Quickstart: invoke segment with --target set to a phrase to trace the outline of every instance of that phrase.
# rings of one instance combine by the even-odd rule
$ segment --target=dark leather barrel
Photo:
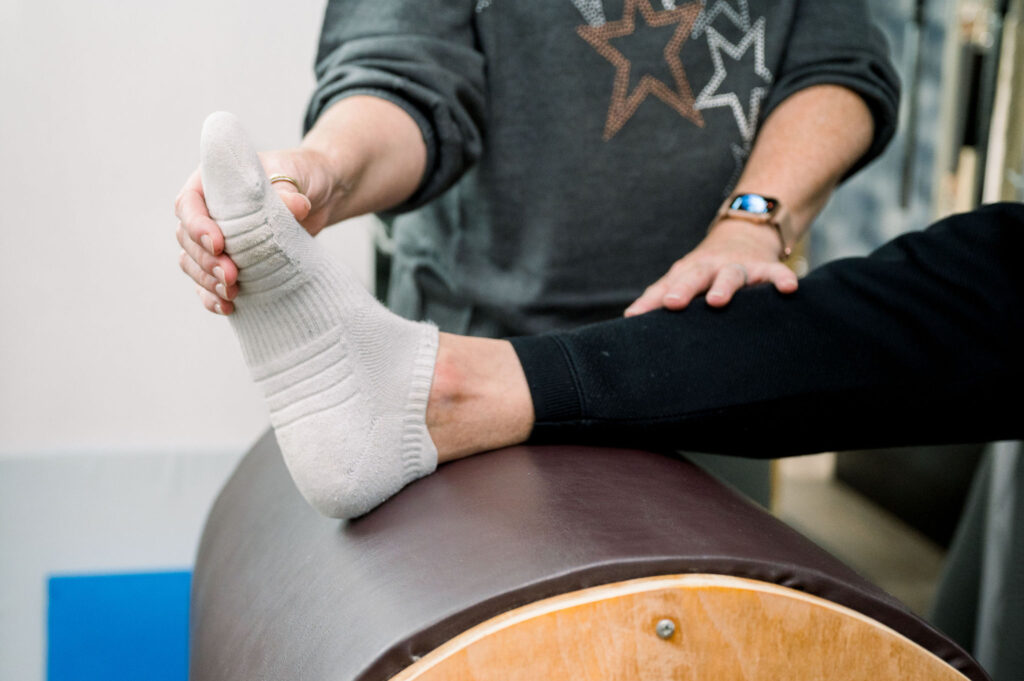
[[[584,447],[516,447],[447,464],[362,518],[347,522],[326,519],[307,506],[291,483],[272,434],[266,434],[244,458],[213,507],[200,546],[193,579],[191,619],[191,680],[196,681],[386,679],[454,636],[501,613],[549,597],[597,585],[650,576],[689,573],[712,573],[754,579],[803,591],[864,613],[927,649],[973,680],[988,679],[979,666],[959,647],[891,597],[789,527],[678,457],[638,451]]]

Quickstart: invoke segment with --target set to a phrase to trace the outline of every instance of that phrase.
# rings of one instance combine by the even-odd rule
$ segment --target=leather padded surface
[[[979,681],[988,677],[966,653],[899,603],[802,536],[683,460],[649,452],[583,447],[516,447],[447,464],[362,518],[346,522],[322,518],[303,501],[291,483],[272,434],[267,433],[241,463],[211,511],[194,572],[191,617],[191,681],[254,681],[264,679],[303,681],[386,679],[450,638],[498,614],[541,599],[595,585],[660,574],[713,573],[756,579],[805,591],[867,614],[935,653],[970,678]]]

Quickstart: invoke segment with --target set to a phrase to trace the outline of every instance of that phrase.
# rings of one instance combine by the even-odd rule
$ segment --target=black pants
[[[530,441],[590,443],[771,457],[831,450],[1024,438],[1024,222],[1023,204],[998,204],[941,221],[925,231],[902,236],[866,257],[833,261],[804,278],[797,293],[783,296],[768,286],[741,291],[726,309],[713,309],[698,300],[681,312],[664,311],[587,326],[575,331],[512,339],[524,369],[534,401],[536,424]]]

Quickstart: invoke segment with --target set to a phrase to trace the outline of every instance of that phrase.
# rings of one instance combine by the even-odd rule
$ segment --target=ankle
[[[438,349],[425,417],[425,421],[430,435],[438,451],[439,462],[456,458],[455,453],[458,428],[460,422],[459,413],[461,404],[468,398],[463,386],[468,384],[467,372],[463,362],[463,355],[458,352],[458,337],[445,333],[440,333]]]
[[[425,418],[428,431],[437,449],[439,462],[449,461],[480,452],[520,443],[528,437],[533,425],[533,409],[528,387],[515,351],[507,341],[491,339],[465,337],[442,333]]]

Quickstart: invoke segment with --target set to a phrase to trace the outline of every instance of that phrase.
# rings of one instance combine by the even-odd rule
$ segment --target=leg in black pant
[[[654,313],[630,320],[585,328],[573,333],[513,340],[530,387],[536,420],[531,440],[587,442],[773,456],[842,449],[1024,438],[1024,404],[1019,397],[1024,371],[1024,204],[999,204],[942,221],[925,231],[898,238],[867,257],[833,262],[804,279],[797,293],[785,298],[766,288],[743,292],[723,311],[698,305],[680,313]],[[938,599],[937,625],[970,622],[959,642],[974,653],[996,681],[1017,679],[1024,662],[1020,638],[1024,617],[1024,458],[1020,444],[1002,443],[973,487],[972,503],[952,551]]]
[[[581,442],[775,456],[828,450],[1018,438],[1024,435],[1024,412],[1020,400],[1005,398],[1020,389],[1024,367],[1024,204],[998,204],[941,221],[924,232],[905,235],[864,258],[845,259],[824,266],[802,280],[799,291],[786,297],[767,287],[744,291],[725,309],[713,309],[698,302],[682,312],[656,312],[636,318],[594,325],[572,332],[512,340],[530,386],[536,420],[531,442]]]

